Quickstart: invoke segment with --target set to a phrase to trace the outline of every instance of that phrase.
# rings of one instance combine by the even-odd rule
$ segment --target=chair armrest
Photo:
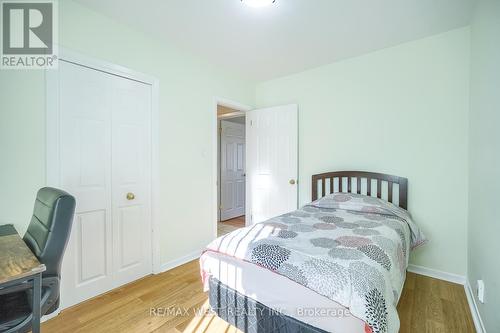
[[[0,225],[0,236],[6,236],[10,235],[17,234],[17,232],[13,225],[11,224],[6,224],[4,225]]]
[[[4,295],[12,293],[24,291],[29,290],[31,290],[33,287],[32,283],[29,283],[25,281],[23,281],[18,284],[13,285],[5,287],[0,287],[0,295]],[[48,287],[52,287],[59,282],[59,278],[54,276],[50,276],[52,277],[48,277],[42,278],[41,288]]]
[[[33,287],[32,283],[29,283],[25,281],[23,281],[18,284],[5,287],[0,287],[0,295],[3,295],[18,292],[28,290],[32,288],[34,288]]]

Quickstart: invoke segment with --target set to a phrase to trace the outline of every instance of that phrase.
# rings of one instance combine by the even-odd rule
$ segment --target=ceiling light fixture
[[[241,0],[241,2],[249,6],[254,7],[263,7],[268,6],[274,3],[277,0]]]

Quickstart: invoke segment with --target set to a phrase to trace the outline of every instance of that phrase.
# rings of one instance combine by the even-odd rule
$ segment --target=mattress
[[[278,313],[323,331],[337,333],[365,333],[365,323],[351,314],[348,309],[329,299],[283,276],[261,267],[220,253],[207,252],[202,255],[200,260],[202,271],[218,281],[225,287],[249,298]],[[209,289],[209,279],[205,279],[206,283],[205,290]]]

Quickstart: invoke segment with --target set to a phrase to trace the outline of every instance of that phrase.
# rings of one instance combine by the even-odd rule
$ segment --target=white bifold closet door
[[[77,205],[75,218],[70,239],[63,263],[62,278],[62,306],[67,307],[144,276],[152,272],[151,224],[151,86],[147,84],[67,62],[61,61],[59,66],[59,110],[60,182],[62,187],[76,197]]]
[[[298,105],[286,105],[262,109],[253,110],[246,113],[247,174],[247,213],[250,217],[251,223],[257,223],[297,209],[298,199],[297,181],[298,171]]]

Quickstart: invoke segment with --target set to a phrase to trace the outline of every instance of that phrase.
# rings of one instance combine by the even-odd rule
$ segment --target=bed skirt
[[[212,309],[218,316],[237,328],[246,333],[326,333],[326,331],[316,328],[293,318],[280,313],[238,292],[223,284],[215,278],[210,277],[209,284],[209,302]]]

